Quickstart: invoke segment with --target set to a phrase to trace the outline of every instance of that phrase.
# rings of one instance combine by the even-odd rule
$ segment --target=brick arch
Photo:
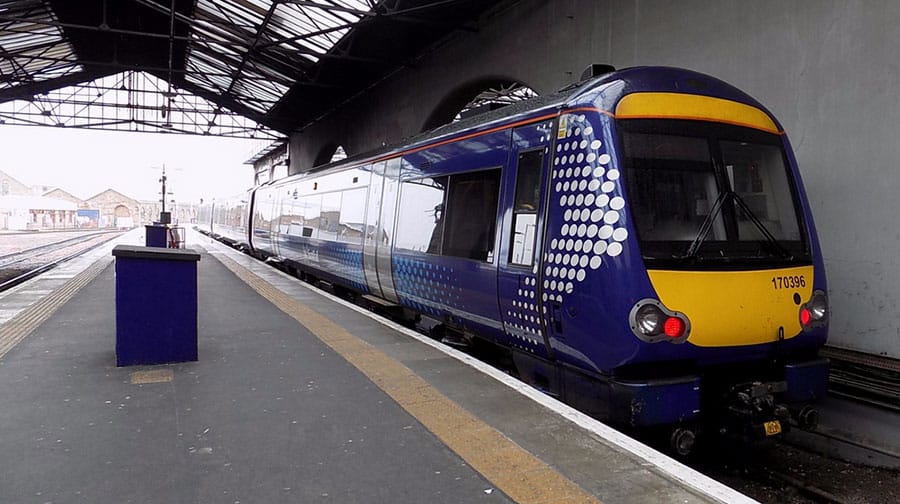
[[[423,125],[422,131],[427,131],[452,122],[460,113],[473,105],[484,94],[489,94],[494,90],[517,89],[522,89],[531,95],[537,95],[536,91],[520,81],[513,79],[501,77],[485,77],[461,85],[451,91],[439,102]]]
[[[347,157],[346,151],[342,145],[334,142],[330,142],[325,144],[319,151],[315,158],[313,166],[318,166]]]

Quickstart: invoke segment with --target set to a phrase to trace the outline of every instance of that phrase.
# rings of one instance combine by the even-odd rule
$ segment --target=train
[[[793,427],[814,430],[819,416],[814,404],[827,393],[829,361],[818,354],[827,339],[829,311],[825,270],[808,199],[787,134],[772,113],[748,94],[713,76],[673,67],[639,67],[597,72],[564,89],[446,125],[403,142],[296,174],[201,206],[198,229],[305,278],[324,282],[341,292],[410,315],[434,321],[451,343],[484,342],[507,353],[521,379],[613,425],[662,430],[677,453],[689,454],[699,434],[712,431],[757,439],[776,438]]]

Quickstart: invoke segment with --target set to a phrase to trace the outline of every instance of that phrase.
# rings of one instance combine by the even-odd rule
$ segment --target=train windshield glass
[[[620,122],[623,167],[632,214],[648,267],[752,267],[764,263],[775,266],[810,262],[809,254],[795,188],[787,164],[781,140],[778,136],[735,126],[689,121],[631,120]]]

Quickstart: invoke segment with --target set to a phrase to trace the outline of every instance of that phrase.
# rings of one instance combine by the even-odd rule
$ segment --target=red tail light
[[[673,338],[677,338],[682,336],[684,332],[685,326],[684,322],[678,317],[668,317],[664,324],[664,333],[669,337]]]
[[[801,309],[800,316],[801,322],[803,326],[805,326],[809,325],[812,319],[812,317],[809,309],[805,307]]]

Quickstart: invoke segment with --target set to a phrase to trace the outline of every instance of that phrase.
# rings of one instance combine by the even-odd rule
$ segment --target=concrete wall
[[[709,73],[739,86],[765,104],[782,121],[795,148],[818,226],[828,269],[833,313],[831,341],[834,345],[900,358],[900,308],[897,301],[900,276],[896,255],[900,245],[900,168],[900,143],[897,132],[900,121],[900,61],[895,54],[900,45],[900,1],[882,0],[759,0],[750,2],[743,0],[525,0],[485,21],[477,33],[458,36],[411,68],[398,73],[341,112],[292,137],[291,156],[292,172],[307,166],[321,143],[343,144],[351,154],[415,134],[440,101],[460,85],[490,76],[516,79],[545,94],[575,80],[587,63],[610,63],[620,68],[635,65],[673,65]]]

